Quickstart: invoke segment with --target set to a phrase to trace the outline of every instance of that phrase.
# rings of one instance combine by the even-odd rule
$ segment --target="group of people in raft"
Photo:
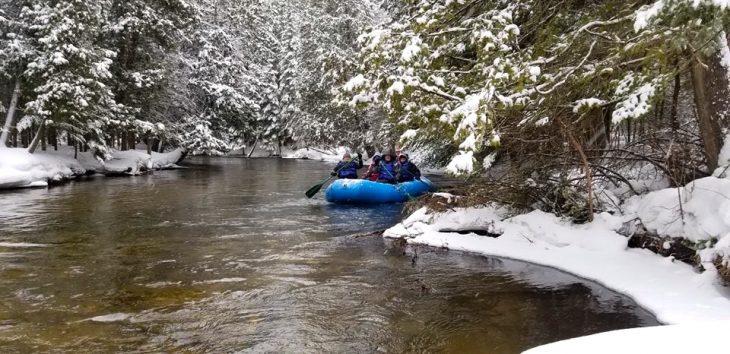
[[[387,150],[384,154],[373,156],[372,161],[362,178],[367,180],[393,184],[421,179],[421,173],[417,166],[410,161],[408,155],[397,150],[395,154]],[[357,158],[353,159],[349,153],[345,153],[342,159],[335,167],[331,175],[343,179],[359,179],[357,170],[363,168],[363,161],[361,153],[357,153]]]

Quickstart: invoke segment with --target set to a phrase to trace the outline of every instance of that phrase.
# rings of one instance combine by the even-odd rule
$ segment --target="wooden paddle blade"
[[[309,198],[311,198],[318,193],[324,184],[323,182],[312,187],[304,193]]]

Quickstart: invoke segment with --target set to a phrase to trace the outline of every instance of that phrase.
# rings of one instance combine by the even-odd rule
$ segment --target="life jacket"
[[[352,160],[347,162],[341,161],[338,165],[339,170],[338,175],[339,178],[349,178],[356,179],[358,178],[357,171],[357,163]]]
[[[363,179],[366,179],[372,181],[377,181],[378,177],[378,169],[376,164],[371,164],[366,172],[363,177]]]
[[[380,164],[378,179],[388,181],[396,181],[396,166],[394,161],[388,162],[382,160]]]
[[[404,163],[399,163],[398,168],[398,182],[404,182],[411,181],[415,180],[416,177],[411,170],[412,166],[412,165],[409,160]]]

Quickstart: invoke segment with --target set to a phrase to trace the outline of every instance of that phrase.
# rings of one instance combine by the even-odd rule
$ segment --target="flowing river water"
[[[515,353],[546,342],[613,329],[658,324],[655,318],[627,298],[598,285],[552,269],[520,262],[423,248],[412,248],[377,237],[352,236],[389,227],[401,220],[401,205],[354,207],[330,205],[319,197],[308,201],[302,194],[331,168],[321,162],[271,159],[195,158],[186,169],[128,178],[97,178],[44,190],[20,190],[0,193],[0,352],[180,352],[367,353],[388,352]]]

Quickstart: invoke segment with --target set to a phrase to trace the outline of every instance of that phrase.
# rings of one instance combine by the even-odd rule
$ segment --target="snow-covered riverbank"
[[[645,353],[679,354],[692,353],[724,353],[728,344],[725,336],[730,325],[730,321],[720,321],[697,324],[638,328],[613,331],[562,341],[538,347],[527,351],[522,354],[586,354]]]
[[[75,159],[73,149],[63,147],[56,151],[39,151],[33,154],[28,153],[26,149],[14,148],[0,148],[0,189],[34,187],[45,187],[50,182],[59,182],[85,175],[97,173],[107,175],[112,174],[116,175],[123,174],[135,175],[148,170],[156,170],[176,167],[176,163],[183,157],[183,150],[177,149],[167,153],[160,153],[152,152],[152,156],[141,150],[116,151],[112,154],[112,158],[105,161],[98,160],[89,152],[79,153]]]
[[[681,188],[667,188],[627,199],[614,214],[604,213],[598,214],[592,223],[577,225],[548,213],[536,211],[516,216],[504,206],[492,205],[476,208],[455,208],[447,212],[431,213],[425,208],[418,210],[401,223],[386,231],[383,236],[393,238],[404,237],[410,243],[521,260],[553,267],[597,282],[631,297],[640,305],[653,313],[662,323],[690,325],[714,321],[730,321],[730,289],[723,286],[716,267],[718,261],[726,265],[730,254],[730,179],[710,177],[697,180]],[[703,273],[689,265],[670,258],[662,257],[646,249],[629,248],[627,234],[633,233],[636,224],[642,225],[647,231],[665,239],[663,247],[668,250],[674,242],[688,241],[702,248],[697,252]]]

